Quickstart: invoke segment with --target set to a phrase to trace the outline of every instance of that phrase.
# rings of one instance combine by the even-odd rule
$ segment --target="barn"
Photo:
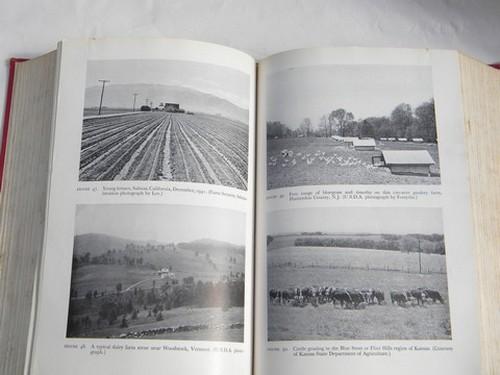
[[[382,165],[389,168],[393,174],[412,175],[421,175],[430,176],[430,166],[436,164],[427,150],[382,150],[382,155],[372,157],[372,161],[375,165],[375,161],[378,157],[382,163]]]
[[[176,103],[165,103],[164,106],[164,111],[171,112],[179,112],[180,108],[180,105]]]
[[[354,149],[357,151],[374,151],[375,149],[376,144],[374,139],[354,139],[353,142]]]

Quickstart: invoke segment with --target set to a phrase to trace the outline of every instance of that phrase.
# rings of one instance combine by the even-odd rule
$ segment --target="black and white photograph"
[[[247,74],[227,67],[190,61],[162,60],[90,60],[87,66],[87,71],[79,173],[79,181],[141,180],[180,181],[220,185],[247,190],[249,138],[249,101],[250,79]]]
[[[267,155],[267,189],[309,185],[344,184],[402,184],[425,185],[440,184],[440,169],[431,70],[429,66],[348,65],[320,65],[285,69],[269,75],[266,80]]]
[[[440,208],[387,208],[339,207],[333,208],[308,208],[278,211],[269,214],[267,244],[268,298],[268,341],[305,340],[452,340],[449,306],[445,246]]]
[[[166,205],[103,205],[77,205],[67,328],[66,337],[72,338],[150,339],[243,342],[244,332],[245,253],[245,214],[236,211],[206,207]]]

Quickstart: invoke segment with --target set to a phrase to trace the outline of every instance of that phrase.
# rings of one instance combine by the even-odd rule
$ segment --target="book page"
[[[472,244],[472,228],[457,53],[445,51],[345,48],[325,48],[286,52],[270,57],[259,64],[257,192],[255,374],[358,374],[373,373],[398,374],[471,374],[480,372],[478,330],[477,287]]]
[[[251,57],[229,48],[198,42],[162,39],[103,40],[62,42],[59,48],[60,63],[55,130],[53,144],[46,234],[39,283],[32,354],[29,369],[31,374],[147,374],[168,372],[180,374],[203,373],[226,374],[251,372],[252,338],[253,235],[255,63]]]

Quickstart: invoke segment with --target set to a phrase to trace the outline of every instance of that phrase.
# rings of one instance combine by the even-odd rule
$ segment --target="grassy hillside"
[[[143,287],[148,287],[148,280],[159,279],[157,271],[168,267],[175,275],[178,280],[192,276],[197,280],[206,281],[218,281],[221,276],[244,271],[245,252],[244,247],[220,241],[205,239],[175,244],[165,244],[134,241],[102,234],[91,233],[75,236],[73,265],[72,286],[81,295],[91,289],[106,290],[114,290],[117,284],[121,283],[126,288],[144,279]]]

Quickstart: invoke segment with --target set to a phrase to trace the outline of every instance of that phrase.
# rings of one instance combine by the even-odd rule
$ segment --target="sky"
[[[293,129],[298,127],[300,123],[305,117],[309,117],[316,128],[321,116],[329,113],[333,110],[341,108],[353,113],[356,119],[374,116],[389,116],[393,109],[400,103],[408,103],[414,108],[433,97],[432,88],[431,68],[422,66],[349,65],[320,65],[286,69],[268,76],[266,101],[267,121],[280,121]]]
[[[227,242],[237,245],[245,246],[245,214],[237,211],[208,207],[157,204],[153,205],[141,204],[98,204],[94,205],[78,205],[76,210],[75,235],[90,233],[100,233],[132,240],[145,241],[172,242],[185,242],[202,239],[209,239]]]
[[[248,109],[249,95],[249,76],[237,70],[217,65],[186,61],[168,60],[90,60],[87,67],[86,88],[99,85],[98,79],[111,80],[105,85],[122,84],[157,84],[183,86],[214,95],[227,100],[241,108]]]
[[[333,233],[407,234],[411,233],[430,234],[434,233],[443,234],[441,208],[377,207],[329,207],[327,208],[305,208],[276,211],[268,216],[268,234],[273,235],[303,232],[313,232],[317,231]]]

